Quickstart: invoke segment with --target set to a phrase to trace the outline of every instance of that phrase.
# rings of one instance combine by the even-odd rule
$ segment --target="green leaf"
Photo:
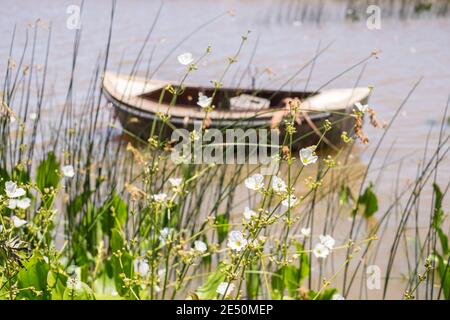
[[[117,195],[113,194],[110,200],[107,201],[100,210],[101,217],[102,221],[102,227],[103,231],[107,234],[111,234],[111,230],[115,228],[120,230],[124,227],[128,217],[128,208],[125,202]]]
[[[67,206],[67,211],[70,217],[73,218],[77,215],[77,213],[81,211],[83,207],[88,201],[92,193],[90,190],[85,190],[70,201]]]
[[[441,243],[442,251],[443,249],[443,254],[446,255],[450,253],[449,251],[450,251],[449,247],[448,236],[443,232],[441,228],[440,227],[437,231]]]
[[[47,279],[47,283],[48,287],[51,292],[52,301],[53,300],[61,300],[64,298],[64,294],[68,277],[62,273],[53,271],[49,271],[48,274]]]
[[[301,280],[300,271],[295,266],[291,265],[287,265],[282,268],[283,272],[284,284],[288,291],[290,297],[294,297],[296,296],[298,291],[297,291],[300,286]]]
[[[53,152],[49,152],[44,160],[42,160],[38,166],[36,176],[36,184],[39,189],[42,193],[45,188],[51,188],[49,187],[57,188],[60,180],[59,171],[59,167],[60,167],[59,163],[56,158],[55,154]]]
[[[448,254],[450,250],[449,248],[448,237],[443,231],[441,227],[444,220],[444,215],[445,217],[444,211],[442,207],[442,202],[444,196],[440,188],[437,184],[433,184],[434,196],[434,210],[432,226],[436,231],[439,237],[444,256]]]
[[[260,283],[260,278],[258,265],[257,263],[253,263],[250,267],[250,268],[246,273],[246,283],[247,295],[249,299],[256,299],[258,296],[259,289]]]
[[[293,265],[289,265],[281,267],[272,277],[272,299],[281,299],[284,294],[284,290],[287,289],[289,297],[294,298],[298,296],[298,291],[303,281],[309,274],[310,267],[309,264],[309,259],[307,254],[303,252],[303,246],[299,243],[296,245],[299,256],[299,268]]]
[[[442,207],[443,196],[442,192],[437,184],[433,184],[434,196],[434,208],[433,223],[433,227],[436,229],[440,228],[443,220],[444,214]]]
[[[76,289],[66,288],[64,292],[63,299],[66,300],[96,300],[94,293],[90,287],[85,283],[81,281],[81,287],[80,289]]]
[[[435,253],[436,256],[438,260],[438,271],[440,278],[442,291],[446,300],[450,300],[450,267],[447,263],[447,261],[442,258],[439,254]]]
[[[202,300],[209,300],[214,299],[217,295],[216,291],[219,284],[225,280],[225,275],[222,270],[222,266],[219,266],[216,272],[213,273],[209,276],[207,280],[202,286],[198,287],[195,293],[201,301]]]
[[[117,229],[113,229],[111,232],[110,247],[112,252],[114,252],[122,249],[124,245],[124,240],[121,231]]]
[[[365,192],[360,197],[358,200],[358,205],[363,205],[364,207],[364,216],[369,219],[372,215],[378,211],[378,200],[374,192],[373,191],[373,184],[371,183],[365,190]]]
[[[341,186],[341,188],[339,192],[339,203],[341,206],[345,205],[349,205],[353,199],[353,196],[351,190],[348,186]]]
[[[118,250],[122,251],[120,256],[113,255],[111,259],[112,263],[114,281],[116,290],[120,296],[127,297],[131,299],[136,298],[130,292],[129,288],[125,288],[125,283],[120,275],[123,274],[128,278],[132,278],[134,270],[133,260],[134,260],[132,255],[126,251],[124,247],[125,241],[121,231],[117,229],[112,229],[112,235],[110,241],[110,246],[113,253],[117,253]],[[133,287],[133,289],[137,295],[138,289],[137,287]]]
[[[17,166],[14,168],[12,176],[13,176],[13,180],[20,183],[25,184],[30,182],[30,177],[24,166],[20,165],[21,166]]]
[[[217,215],[215,220],[216,228],[218,233],[219,243],[220,243],[226,238],[228,231],[229,227],[228,222],[228,217],[224,214],[220,214],[222,215]]]
[[[337,289],[335,288],[330,288],[321,292],[318,296],[317,295],[317,292],[313,291],[312,290],[308,292],[308,295],[311,300],[313,299],[318,300],[332,300],[333,295],[337,292]],[[317,297],[316,299],[316,295]]]
[[[49,267],[43,258],[43,257],[38,254],[35,254],[28,260],[20,270],[17,277],[18,281],[18,289],[26,289],[28,290],[21,290],[16,298],[20,299],[26,298],[29,299],[47,299],[49,298],[47,290],[47,276],[49,271]],[[37,295],[31,290],[27,289],[32,287],[43,294]]]
[[[271,283],[272,290],[271,293],[271,299],[276,300],[280,300],[283,296],[283,294],[285,289],[285,285],[283,275],[283,271],[281,267],[279,270],[272,274]]]
[[[309,276],[310,268],[310,264],[308,254],[304,252],[304,250],[303,246],[299,243],[295,246],[297,247],[297,252],[299,256],[298,258],[299,262],[299,269],[298,267],[300,280],[300,286],[304,279],[305,279]]]

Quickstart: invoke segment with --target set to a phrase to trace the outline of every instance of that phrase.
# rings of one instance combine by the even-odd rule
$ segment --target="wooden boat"
[[[319,140],[324,122],[328,119],[333,125],[333,129],[328,132],[325,138],[325,143],[332,145],[339,144],[342,131],[351,131],[354,120],[349,116],[357,102],[366,104],[372,89],[364,88],[331,89],[315,93],[311,92],[302,92],[261,90],[222,88],[218,90],[213,102],[214,110],[209,112],[207,121],[209,128],[269,128],[281,122],[283,116],[286,112],[286,101],[290,98],[298,98],[302,101],[294,141],[297,146],[310,145]],[[169,106],[173,95],[166,91],[162,96],[163,89],[170,85],[176,88],[177,84],[169,81],[151,80],[135,76],[106,72],[103,81],[104,94],[114,107],[117,116],[125,131],[145,139],[148,138],[154,121],[159,127],[161,123],[158,113],[167,114],[170,110],[170,122],[173,126],[171,130],[166,124],[162,131],[154,130],[155,134],[160,133],[166,136],[170,134],[174,127],[192,129],[204,122],[205,113],[197,104],[199,92],[211,98],[214,87],[204,87],[186,84],[183,93],[178,97],[175,105]],[[284,128],[280,127],[282,133]]]

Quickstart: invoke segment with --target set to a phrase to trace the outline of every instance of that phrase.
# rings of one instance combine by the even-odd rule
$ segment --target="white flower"
[[[216,290],[216,292],[222,295],[226,296],[230,295],[235,288],[235,285],[231,283],[225,282],[221,282],[223,283],[220,283]]]
[[[182,182],[182,179],[180,178],[169,178],[169,182],[171,185],[171,186],[176,188],[177,187],[181,186]]]
[[[163,193],[158,193],[160,194],[156,194],[152,195],[152,199],[157,202],[162,203],[167,199],[167,194]]]
[[[74,167],[71,165],[66,165],[68,166],[63,166],[61,169],[62,172],[65,177],[70,178],[74,177],[75,173]]]
[[[210,106],[212,102],[212,97],[208,97],[200,92],[199,95],[197,103],[201,108],[205,108]]]
[[[159,238],[161,242],[166,243],[167,241],[171,240],[172,232],[173,234],[173,229],[171,228],[166,227],[161,230],[160,229],[160,234]]]
[[[306,238],[307,236],[308,238],[311,234],[311,228],[301,228],[301,235]]]
[[[10,198],[17,198],[22,196],[26,194],[25,190],[22,188],[18,188],[16,183],[12,181],[9,181],[5,183],[5,189],[6,195]]]
[[[177,57],[179,63],[183,65],[187,65],[191,64],[194,61],[193,56],[191,53],[187,52],[182,54]]]
[[[12,210],[16,209],[18,200],[16,199],[9,199],[9,201],[7,207],[8,208]]]
[[[329,254],[330,252],[329,248],[320,243],[317,243],[313,250],[313,254],[318,258],[322,258],[322,259],[326,258]]]
[[[200,242],[199,240],[194,242],[194,247],[196,251],[203,253],[207,251],[207,246],[205,242],[201,241]]]
[[[81,290],[82,288],[82,284],[79,278],[75,275],[76,276],[69,277],[66,284],[67,288],[71,290]]]
[[[260,174],[254,174],[254,175],[250,177],[245,180],[245,186],[250,189],[253,190],[257,191],[263,188],[264,186],[264,177]]]
[[[16,122],[16,118],[15,117],[11,115],[9,119],[10,121],[10,123],[15,123]]]
[[[329,235],[321,235],[319,236],[320,242],[321,244],[325,246],[329,249],[332,250],[335,244],[336,240]]]
[[[145,277],[148,273],[150,269],[149,265],[145,259],[139,258],[140,259],[135,259],[133,262],[134,267],[134,271],[142,277]]]
[[[37,119],[37,114],[36,113],[32,113],[29,115],[29,119],[33,121]]]
[[[197,141],[199,140],[201,136],[197,130],[194,130],[190,132],[190,137],[192,141]]]
[[[231,249],[239,252],[240,251],[247,245],[248,241],[244,238],[243,234],[239,231],[231,231],[228,238],[228,247]]]
[[[31,202],[32,201],[28,198],[25,198],[21,199],[10,199],[8,204],[8,208],[13,210],[17,208],[25,210],[26,209],[30,206]]]
[[[291,208],[297,205],[298,205],[299,201],[295,195],[290,195],[281,202],[282,206],[289,208]]]
[[[272,188],[277,192],[278,192],[282,193],[287,191],[287,187],[285,183],[282,179],[277,176],[274,176],[272,179]]]
[[[335,294],[332,296],[332,300],[345,300],[345,299],[342,295],[338,294]]]
[[[364,105],[359,102],[358,102],[356,103],[355,104],[355,105],[360,112],[365,113],[367,111],[368,107],[367,103],[366,105]]]
[[[16,216],[12,216],[11,219],[15,228],[19,228],[23,226],[28,223],[26,220],[20,219],[20,218]]]
[[[303,148],[301,149],[299,153],[302,164],[306,166],[310,164],[314,163],[317,161],[318,157],[314,152],[315,146],[309,146],[311,147]]]
[[[245,209],[243,215],[246,220],[250,220],[253,216],[257,216],[258,214],[254,211],[249,208],[250,207],[245,207]]]

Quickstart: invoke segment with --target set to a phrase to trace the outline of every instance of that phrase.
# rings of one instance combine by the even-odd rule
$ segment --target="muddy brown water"
[[[184,68],[177,63],[176,56],[189,50],[198,58],[210,44],[214,52],[202,61],[198,70],[189,77],[190,82],[205,84],[214,79],[218,79],[226,66],[226,59],[235,52],[240,43],[240,36],[250,29],[251,33],[237,64],[233,67],[224,82],[236,85],[251,59],[250,74],[256,76],[256,86],[277,89],[298,69],[313,57],[318,47],[330,46],[317,60],[309,78],[310,67],[296,77],[287,87],[298,90],[318,88],[377,49],[381,51],[378,58],[354,69],[330,83],[327,87],[354,87],[358,79],[359,86],[373,85],[375,89],[370,99],[370,105],[382,120],[389,121],[415,82],[422,77],[422,81],[411,97],[391,129],[374,160],[374,168],[379,168],[387,157],[389,165],[370,172],[368,180],[374,180],[382,172],[375,188],[380,199],[381,208],[392,201],[397,175],[401,185],[415,179],[418,164],[423,156],[428,135],[429,150],[435,149],[439,135],[439,127],[450,91],[450,19],[446,17],[431,17],[401,20],[394,17],[381,18],[381,30],[369,30],[366,26],[364,13],[358,12],[363,19],[353,22],[341,18],[346,9],[345,2],[326,1],[319,22],[312,18],[301,21],[300,9],[290,8],[286,1],[239,1],[174,0],[166,2],[147,48],[140,69],[142,75],[152,55],[150,70],[156,66],[179,40],[207,20],[231,9],[235,11],[235,16],[226,15],[197,32],[174,52],[155,74],[155,78],[173,80],[182,77]],[[61,1],[3,0],[0,10],[1,15],[0,70],[3,78],[13,26],[17,25],[16,42],[12,57],[18,61],[25,41],[25,32],[28,27],[30,38],[34,29],[27,26],[39,18],[44,22],[39,26],[36,64],[43,63],[46,41],[46,23],[52,22],[52,39],[49,60],[47,103],[44,107],[43,121],[51,124],[56,122],[59,107],[64,101],[70,74],[71,56],[75,31],[67,28],[67,7],[78,1]],[[109,69],[126,71],[130,69],[152,22],[160,1],[134,1],[118,1],[113,30]],[[110,12],[110,1],[86,1],[81,20],[83,28],[76,75],[75,99],[83,99],[99,53],[104,52]],[[351,160],[363,166],[367,164],[383,130],[365,126],[371,142],[366,146],[358,145]],[[395,268],[398,289],[387,297],[400,298],[404,285],[400,277],[407,272],[404,262],[399,261]],[[447,157],[441,165],[437,181],[444,186],[450,179],[450,161]],[[394,231],[396,226],[394,218],[386,234],[387,239],[380,248],[387,255],[390,247],[389,233]],[[431,200],[431,188],[426,188],[422,201],[426,208]],[[427,227],[429,210],[419,217],[419,225]],[[252,83],[247,74],[240,84],[248,86]],[[380,297],[380,291],[368,292],[368,297]],[[359,286],[350,295],[359,297]],[[342,219],[343,230],[348,222]],[[448,199],[443,203],[448,207]]]

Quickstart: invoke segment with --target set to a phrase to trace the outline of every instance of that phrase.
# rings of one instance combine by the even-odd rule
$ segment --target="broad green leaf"
[[[77,214],[77,213],[81,211],[83,207],[88,201],[92,193],[90,190],[85,190],[85,191],[78,195],[69,202],[67,206],[67,213],[68,211],[70,217],[74,219]]]
[[[42,193],[45,188],[49,188],[51,187],[56,188],[58,185],[60,180],[59,169],[60,165],[56,158],[55,154],[53,152],[49,152],[44,160],[42,160],[38,166],[36,176],[36,184],[39,189]]]
[[[280,300],[283,296],[283,295],[285,288],[284,277],[282,268],[281,268],[272,274],[271,283],[272,290],[271,293],[271,299],[276,300]]]
[[[202,300],[209,300],[214,299],[217,295],[216,291],[219,284],[225,280],[225,275],[222,271],[220,265],[216,272],[212,273],[208,278],[207,280],[202,286],[198,287],[195,293],[201,301]]]
[[[444,196],[440,188],[437,184],[433,184],[434,196],[434,202],[433,227],[437,233],[440,241],[444,256],[448,254],[450,250],[449,248],[448,237],[443,231],[441,227],[444,220],[444,215],[445,217],[444,211],[442,207],[442,202]]]
[[[444,214],[442,207],[442,204],[443,196],[442,192],[437,184],[433,184],[434,194],[434,208],[433,223],[433,227],[436,229],[440,228],[443,220]]]
[[[440,227],[437,231],[441,243],[442,251],[443,249],[443,254],[446,255],[450,253],[448,237],[443,231]]]
[[[51,296],[52,300],[61,300],[64,298],[64,294],[68,277],[65,275],[59,272],[51,271],[51,269],[48,273],[47,279],[47,283],[48,287],[51,292]]]
[[[122,249],[124,245],[124,239],[121,231],[117,229],[113,229],[111,232],[110,247],[113,253],[114,252]]]
[[[294,266],[292,265],[287,265],[282,268],[284,281],[284,284],[288,291],[290,297],[295,297],[297,294],[299,286],[300,288],[301,281],[300,270]]]
[[[19,289],[28,289],[26,290],[21,290],[18,295],[18,299],[26,298],[29,299],[48,299],[47,284],[47,276],[49,271],[49,267],[43,258],[43,257],[38,254],[35,254],[28,260],[20,270],[17,277]],[[37,295],[31,290],[27,290],[31,287],[43,294]]]
[[[77,232],[75,232],[73,236],[75,255],[75,259],[76,265],[81,266],[91,263],[94,259],[91,253],[88,249],[88,239]]]
[[[106,270],[97,275],[97,276],[92,285],[93,290],[95,291],[96,297],[97,299],[102,300],[102,296],[110,296],[114,297],[113,293],[118,291],[115,288],[115,282],[113,277],[110,277]],[[116,293],[115,297],[121,299],[119,298]]]
[[[360,197],[358,200],[358,205],[363,205],[364,207],[364,216],[369,219],[372,215],[378,211],[378,200],[374,192],[373,191],[373,186],[371,183],[365,190],[365,191]]]
[[[299,243],[295,246],[297,247],[297,252],[299,256],[298,258],[299,264],[299,268],[298,266],[300,281],[300,286],[304,279],[305,279],[309,276],[310,268],[309,258],[307,253],[304,252],[303,246]]]
[[[64,292],[63,299],[66,300],[96,300],[94,293],[90,287],[85,283],[81,281],[81,285],[80,289],[76,289],[66,288]]]
[[[110,234],[112,229],[116,228],[117,229],[122,230],[127,220],[128,216],[128,208],[125,202],[117,195],[113,194],[111,198],[104,205],[100,210],[98,214],[101,214],[102,225],[103,233]]]
[[[447,262],[447,261],[442,258],[439,254],[435,253],[436,256],[438,260],[438,272],[439,274],[442,291],[446,300],[450,300],[450,267]]]
[[[256,299],[258,296],[259,289],[260,283],[260,278],[258,265],[257,263],[253,263],[250,267],[250,268],[246,273],[246,283],[247,295],[249,299]]]

